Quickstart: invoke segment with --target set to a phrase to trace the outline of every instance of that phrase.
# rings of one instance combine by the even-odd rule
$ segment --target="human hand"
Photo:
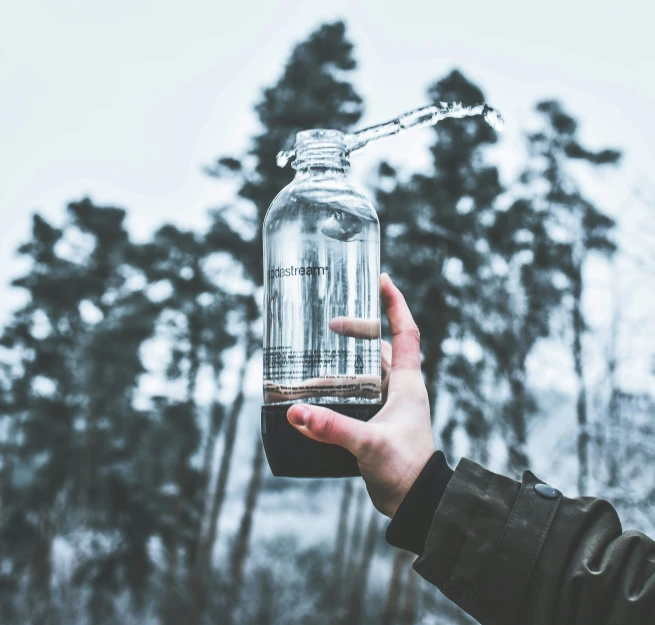
[[[327,408],[306,404],[295,404],[286,412],[289,422],[308,437],[321,442],[340,445],[350,451],[356,457],[369,494],[376,508],[385,515],[392,517],[408,491],[435,450],[432,434],[428,396],[420,369],[420,339],[419,332],[401,292],[395,287],[387,274],[382,274],[380,281],[381,296],[385,307],[392,335],[392,345],[382,345],[383,382],[386,398],[384,406],[370,421],[364,422],[345,416]],[[347,318],[337,318],[329,325],[333,330],[349,336],[365,337],[367,321]]]

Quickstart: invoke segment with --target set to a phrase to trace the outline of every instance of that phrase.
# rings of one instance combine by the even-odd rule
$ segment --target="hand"
[[[306,436],[321,442],[340,445],[355,455],[369,494],[376,508],[385,515],[392,517],[411,486],[436,449],[433,440],[427,390],[422,378],[420,364],[420,341],[419,332],[402,294],[393,284],[387,274],[382,274],[380,281],[381,296],[385,307],[392,335],[391,351],[383,346],[383,389],[386,383],[386,402],[380,411],[368,422],[362,422],[326,408],[307,404],[294,404],[287,412],[288,421]],[[338,317],[330,324],[333,330],[347,335],[364,337],[367,321]]]

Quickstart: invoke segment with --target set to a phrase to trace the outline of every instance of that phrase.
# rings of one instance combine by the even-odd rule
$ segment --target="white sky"
[[[30,213],[36,209],[57,220],[67,202],[89,194],[96,203],[118,205],[129,209],[129,228],[141,238],[166,219],[192,228],[203,223],[206,209],[220,200],[217,185],[200,171],[219,154],[240,154],[257,125],[251,110],[261,87],[275,81],[293,44],[326,19],[345,17],[359,63],[355,81],[368,106],[363,125],[378,122],[426,102],[425,87],[456,65],[484,89],[489,101],[503,112],[509,127],[496,154],[507,180],[522,162],[519,129],[529,123],[533,102],[542,97],[559,97],[582,122],[583,137],[591,147],[617,146],[627,150],[621,171],[595,177],[590,184],[610,214],[626,213],[624,232],[638,232],[641,250],[652,242],[641,226],[652,218],[655,207],[635,207],[631,195],[635,185],[651,181],[655,140],[655,82],[652,77],[655,54],[652,31],[655,12],[650,1],[626,0],[620,3],[580,0],[542,3],[508,0],[463,3],[354,1],[310,2],[252,2],[145,0],[0,0],[0,285],[4,285],[19,269],[12,251],[28,234]],[[384,155],[409,169],[426,164],[425,148],[433,133],[421,130],[371,147],[359,157],[356,173],[361,176]],[[0,286],[0,324],[18,295]],[[648,314],[649,292],[639,297],[638,318]],[[605,293],[608,282],[600,267],[595,289]]]

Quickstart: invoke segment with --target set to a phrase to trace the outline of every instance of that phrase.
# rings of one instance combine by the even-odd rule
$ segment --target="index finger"
[[[370,319],[347,317],[342,316],[331,319],[329,323],[329,328],[336,333],[351,337],[373,340],[380,337],[380,319]]]
[[[420,334],[417,326],[408,307],[405,299],[401,292],[392,282],[388,274],[382,273],[380,279],[381,298],[384,304],[392,336],[392,362],[391,371],[399,369],[407,369],[419,371],[421,367],[420,356]]]

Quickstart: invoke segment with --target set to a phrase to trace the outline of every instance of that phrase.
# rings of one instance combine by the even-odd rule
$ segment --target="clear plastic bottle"
[[[296,142],[295,178],[273,201],[266,215],[263,228],[264,270],[264,402],[262,409],[262,434],[268,461],[274,475],[301,477],[335,477],[359,475],[356,461],[350,453],[336,446],[319,443],[302,435],[287,422],[286,413],[292,403],[302,402],[326,406],[356,419],[369,420],[381,407],[380,318],[379,287],[379,223],[373,205],[347,178],[349,163],[345,149],[344,135],[341,131],[313,129],[297,133]],[[344,317],[360,319],[365,331],[365,337],[346,336],[330,329],[331,320]]]

